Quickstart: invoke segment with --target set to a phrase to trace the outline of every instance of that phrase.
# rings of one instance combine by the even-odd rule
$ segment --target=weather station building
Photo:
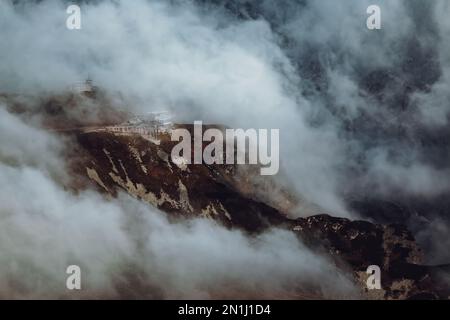
[[[168,132],[172,127],[172,116],[170,112],[166,111],[161,111],[157,112],[150,112],[142,115],[138,115],[121,124],[113,126],[108,127],[106,130],[121,134],[138,134],[154,142],[159,141],[160,134]]]
[[[88,78],[84,81],[80,81],[73,84],[71,88],[71,91],[77,94],[81,94],[90,97],[95,97],[96,94],[98,90],[98,87],[93,84],[93,80],[89,78]]]

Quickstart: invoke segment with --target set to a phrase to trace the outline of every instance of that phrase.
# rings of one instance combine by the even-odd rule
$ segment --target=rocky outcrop
[[[173,144],[168,136],[162,135],[158,143],[149,141],[138,135],[123,135],[107,132],[93,132],[77,133],[77,141],[81,148],[78,160],[74,166],[75,170],[91,179],[100,191],[115,196],[119,189],[166,212],[174,219],[197,216],[216,220],[230,228],[240,228],[250,233],[259,232],[274,226],[290,229],[307,245],[330,256],[341,269],[354,275],[355,282],[360,284],[363,295],[371,299],[447,299],[450,295],[449,281],[445,278],[450,274],[448,266],[432,267],[422,265],[422,253],[410,232],[404,227],[397,224],[385,225],[376,224],[365,221],[352,221],[327,215],[318,215],[305,218],[291,219],[281,210],[275,208],[251,196],[252,192],[242,192],[243,188],[237,185],[242,178],[237,179],[236,167],[232,165],[221,166],[207,165],[188,165],[178,159],[172,159],[170,155]],[[380,266],[382,289],[368,290],[366,285],[367,269],[371,265]]]
[[[323,250],[336,259],[337,264],[345,269],[349,267],[354,273],[356,278],[360,283],[366,297],[376,299],[411,299],[415,298],[432,299],[449,299],[450,288],[447,277],[450,270],[450,266],[437,266],[433,267],[421,265],[423,261],[423,253],[416,243],[410,232],[404,227],[398,224],[384,225],[376,224],[364,221],[351,221],[347,219],[332,217],[328,215],[319,215],[301,219],[297,219],[293,229],[304,241],[318,250]],[[370,265],[378,265],[381,270],[381,290],[369,290],[365,284],[369,275],[365,272]]]
[[[271,226],[283,223],[287,219],[275,209],[263,203],[241,196],[238,191],[231,186],[230,181],[227,177],[233,175],[233,165],[218,169],[213,166],[199,165],[182,165],[171,159],[170,152],[173,144],[168,137],[162,136],[159,144],[148,141],[139,136],[126,136],[103,132],[92,132],[78,135],[78,140],[85,153],[83,162],[77,164],[79,172],[83,172],[97,183],[101,191],[105,191],[115,196],[119,188],[126,191],[133,196],[171,214],[173,218],[199,216],[212,218],[230,227],[239,227],[251,232],[255,232]]]

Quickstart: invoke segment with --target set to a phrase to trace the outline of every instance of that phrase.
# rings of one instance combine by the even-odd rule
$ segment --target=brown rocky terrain
[[[167,213],[170,219],[177,220],[192,217],[211,219],[227,227],[240,229],[250,234],[258,233],[273,227],[283,228],[296,234],[298,238],[315,251],[329,256],[340,269],[353,276],[354,281],[361,289],[362,297],[370,299],[448,299],[450,295],[450,265],[430,266],[424,264],[424,254],[411,233],[402,224],[378,224],[366,221],[351,221],[347,219],[334,217],[330,214],[322,214],[296,219],[290,217],[290,210],[297,205],[297,199],[276,185],[275,181],[267,177],[261,182],[258,167],[242,165],[226,165],[186,164],[171,157],[170,153],[175,143],[171,141],[169,133],[161,133],[158,142],[134,133],[125,134],[109,131],[105,126],[123,121],[128,115],[124,112],[112,112],[107,100],[96,97],[95,101],[88,97],[73,95],[64,95],[40,100],[45,115],[42,120],[44,128],[68,136],[74,143],[66,155],[73,177],[71,188],[75,190],[93,186],[101,193],[114,198],[121,190]],[[381,290],[368,290],[366,285],[367,269],[371,265],[378,265],[381,270]],[[18,98],[6,96],[2,98],[10,101],[10,112],[18,113],[27,118],[34,116]],[[88,111],[78,109],[79,105],[87,106],[92,103],[104,105],[93,117],[86,120],[83,115]],[[192,125],[179,124],[175,126],[193,130]],[[269,192],[273,197],[265,197]]]
[[[138,135],[122,135],[109,132],[96,132],[78,132],[76,138],[80,148],[81,157],[73,166],[76,171],[94,181],[99,191],[115,196],[119,189],[166,212],[174,219],[197,216],[216,220],[230,228],[238,228],[250,233],[257,233],[273,226],[289,229],[310,247],[331,256],[339,267],[354,275],[355,282],[359,283],[364,296],[371,299],[447,299],[450,295],[449,287],[444,279],[450,270],[448,266],[423,266],[422,252],[411,234],[404,226],[396,224],[386,225],[375,224],[365,221],[353,221],[324,214],[305,218],[291,219],[283,209],[272,207],[259,200],[251,186],[239,187],[240,182],[250,179],[237,171],[237,167],[233,165],[222,166],[206,165],[185,165],[173,160],[169,154],[174,143],[168,135],[161,137],[159,144],[151,142]],[[377,265],[381,267],[382,290],[368,290],[365,283],[368,276],[365,271],[369,265]],[[280,201],[290,202],[291,198],[287,196]]]

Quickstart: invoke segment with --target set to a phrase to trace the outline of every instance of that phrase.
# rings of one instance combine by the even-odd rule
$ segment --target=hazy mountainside
[[[347,293],[347,275],[368,298],[448,298],[450,250],[450,73],[448,0],[380,0],[382,29],[369,31],[365,24],[370,0],[269,0],[73,1],[81,5],[82,29],[66,29],[66,1],[17,1],[0,1],[0,116],[0,171],[1,191],[0,260],[0,297],[62,296],[58,271],[75,261],[90,273],[88,296],[180,298],[243,297],[257,298],[342,297]],[[157,108],[168,108],[181,118],[174,125],[191,131],[194,120],[218,127],[280,129],[280,171],[275,178],[260,177],[255,166],[189,164],[171,157],[172,143],[168,131],[155,139],[136,133],[119,133],[110,128]],[[371,264],[382,267],[382,290],[365,290],[366,269]],[[81,88],[73,84],[89,76]]]
[[[416,242],[413,235],[401,224],[380,224],[332,217],[333,213],[316,215],[304,218],[291,218],[291,212],[298,204],[298,199],[282,188],[278,188],[276,181],[269,177],[258,177],[259,170],[249,165],[225,165],[187,164],[171,157],[171,149],[177,143],[170,140],[170,132],[159,134],[157,141],[136,133],[118,133],[107,130],[105,125],[117,124],[126,118],[126,114],[112,110],[107,100],[81,95],[68,94],[60,97],[51,97],[40,101],[45,111],[41,123],[51,132],[65,136],[71,142],[66,146],[65,157],[72,178],[68,186],[74,193],[94,187],[100,193],[108,197],[117,197],[120,192],[125,192],[139,200],[166,212],[171,221],[183,221],[190,218],[203,218],[215,221],[226,228],[242,230],[251,235],[256,235],[274,227],[288,230],[315,252],[328,257],[345,274],[350,275],[363,297],[374,299],[412,299],[416,298],[447,299],[450,295],[449,278],[450,266],[428,266],[424,264],[424,252]],[[110,119],[96,122],[95,117],[85,125],[75,109],[86,104],[103,104],[101,119]],[[382,290],[368,290],[366,285],[367,275],[366,270],[371,265],[380,265]],[[20,99],[13,96],[10,111],[26,118],[34,116],[25,108],[21,108]],[[314,289],[298,287],[298,295],[320,297]],[[175,128],[185,128],[192,132],[193,125],[175,124]],[[380,203],[375,202],[372,207],[367,208],[376,212]],[[399,212],[398,208],[389,208],[391,215]],[[274,192],[266,193],[261,186]]]
[[[448,298],[450,292],[447,284],[442,279],[449,267],[429,267],[422,265],[422,253],[410,232],[400,225],[389,225],[385,226],[362,221],[351,221],[326,215],[318,215],[307,218],[291,219],[281,212],[261,202],[256,201],[243,195],[236,186],[234,166],[230,165],[226,167],[202,165],[178,165],[171,159],[170,152],[173,143],[163,138],[159,145],[148,141],[138,135],[128,136],[96,132],[78,134],[77,139],[84,152],[83,161],[77,164],[78,172],[87,176],[97,184],[99,190],[114,195],[120,190],[124,190],[133,196],[167,212],[175,219],[198,216],[218,221],[228,227],[241,229],[253,233],[277,226],[291,230],[315,250],[330,255],[341,268],[354,275],[361,288],[369,298],[401,299],[418,297],[427,298]],[[366,272],[368,265],[379,265],[382,269],[382,290],[369,291],[365,289],[367,276]]]
[[[171,148],[174,144],[163,140],[159,146],[139,136],[119,136],[109,133],[87,133],[79,135],[78,140],[81,146],[88,152],[87,162],[82,169],[106,191],[112,194],[117,193],[117,187],[121,187],[134,196],[167,212],[180,216],[190,217],[200,215],[205,217],[217,219],[226,225],[237,225],[249,230],[259,230],[281,222],[283,218],[278,211],[262,203],[243,198],[227,181],[232,176],[233,168],[219,169],[204,165],[189,165],[175,164],[170,156]]]

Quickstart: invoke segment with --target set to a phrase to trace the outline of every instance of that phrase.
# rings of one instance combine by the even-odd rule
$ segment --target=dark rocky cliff
[[[361,291],[365,297],[376,299],[399,299],[420,298],[447,299],[450,294],[446,279],[449,270],[448,266],[431,267],[423,265],[422,252],[409,231],[400,224],[383,225],[362,221],[353,221],[324,214],[305,218],[291,219],[285,213],[251,197],[238,186],[236,166],[187,165],[174,162],[170,155],[173,144],[168,136],[163,135],[158,143],[149,141],[138,135],[123,135],[99,131],[77,133],[77,139],[81,156],[73,166],[75,170],[93,180],[100,191],[115,196],[120,189],[166,212],[174,219],[180,219],[197,216],[215,220],[230,228],[239,228],[251,233],[257,233],[274,226],[290,229],[307,245],[330,256],[340,268],[354,275],[355,282],[361,286]],[[382,290],[368,290],[366,286],[367,267],[371,265],[377,265],[381,268]]]

